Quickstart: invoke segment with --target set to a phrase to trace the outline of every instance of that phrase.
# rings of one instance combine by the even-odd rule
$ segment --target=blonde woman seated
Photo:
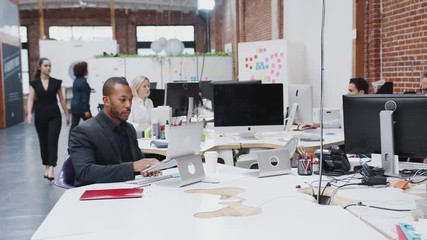
[[[143,132],[147,127],[151,126],[151,112],[153,108],[153,104],[152,100],[147,97],[150,95],[150,82],[148,78],[144,76],[138,76],[133,79],[131,84],[131,88],[133,96],[131,111],[128,121],[133,124],[137,131],[138,136],[142,129]]]

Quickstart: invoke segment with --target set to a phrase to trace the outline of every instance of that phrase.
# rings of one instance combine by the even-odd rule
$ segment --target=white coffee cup
[[[217,168],[218,162],[217,164],[218,156],[218,152],[214,151],[207,151],[204,153],[206,168],[206,174],[209,176],[216,176],[217,172]]]

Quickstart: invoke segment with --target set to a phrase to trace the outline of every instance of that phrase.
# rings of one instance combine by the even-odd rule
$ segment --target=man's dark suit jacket
[[[133,162],[122,162],[119,146],[113,132],[100,113],[97,116],[81,123],[71,132],[70,141],[70,150],[71,160],[76,173],[75,186],[80,186],[95,183],[102,183],[126,181],[134,179]],[[143,154],[138,146],[135,128],[128,122],[127,134],[129,138],[130,148],[133,161],[135,161],[143,158]]]

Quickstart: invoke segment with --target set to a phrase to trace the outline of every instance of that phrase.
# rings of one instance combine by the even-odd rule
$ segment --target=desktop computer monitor
[[[427,128],[425,125],[427,118],[427,96],[402,94],[384,94],[378,95],[343,95],[344,125],[345,150],[347,153],[362,154],[381,153],[380,112],[385,109],[385,105],[395,107],[392,116],[392,129],[394,136],[391,140],[394,146],[394,154],[407,157],[427,157]]]
[[[197,107],[199,103],[199,82],[174,82],[166,84],[165,101],[166,105],[171,107],[172,111],[172,117],[182,116],[186,116],[188,112],[189,98],[191,97],[193,100],[193,107]]]
[[[286,115],[294,114],[294,116],[286,116],[290,119],[294,118],[293,121],[299,124],[312,124],[312,89],[311,85],[305,84],[288,84],[288,106],[287,110],[288,114]],[[293,107],[297,109],[292,110]]]
[[[217,84],[262,84],[262,80],[239,80],[241,81],[233,80],[223,80],[219,81],[200,81],[200,91],[202,100],[205,99],[212,101],[213,101],[213,86]],[[212,111],[213,110],[213,106],[211,103],[209,107]]]
[[[150,89],[156,89],[157,87],[157,82],[150,82]]]
[[[213,84],[214,108],[214,128],[216,133],[225,133],[229,132],[238,133],[243,137],[251,137],[255,132],[284,131],[283,84]]]
[[[199,87],[202,100],[203,99],[207,99],[212,101],[213,97],[213,88],[211,84],[211,81],[206,81],[206,80],[204,81],[200,81],[199,83]]]
[[[200,81],[200,86],[203,99],[204,98],[211,100],[213,100],[213,85],[220,84],[260,84],[263,82],[260,80],[239,80],[241,81],[233,80],[222,80],[220,81]]]
[[[393,94],[393,82],[385,82],[376,92],[376,94]]]
[[[150,94],[148,98],[150,98],[152,100],[153,104],[154,107],[163,106],[164,104],[165,90],[163,89],[150,89]]]

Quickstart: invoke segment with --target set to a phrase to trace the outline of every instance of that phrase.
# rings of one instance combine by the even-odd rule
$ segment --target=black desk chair
[[[104,104],[98,104],[97,108],[98,112],[102,111],[104,107]]]
[[[75,174],[76,176],[74,168],[72,164],[70,155],[68,155],[65,160],[60,173],[57,180],[55,181],[55,185],[59,187],[68,189],[73,188],[74,188]]]

